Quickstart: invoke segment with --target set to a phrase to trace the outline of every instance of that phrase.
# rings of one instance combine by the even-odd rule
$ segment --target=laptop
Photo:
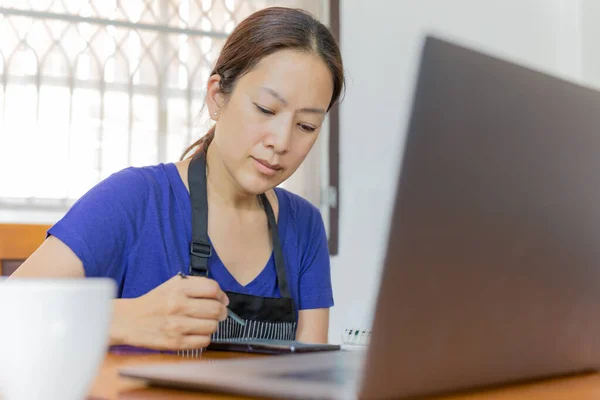
[[[598,369],[600,360],[600,93],[429,35],[424,42],[410,120],[396,188],[385,259],[375,309],[371,341],[365,352],[341,351],[126,367],[120,371],[123,376],[139,378],[156,385],[275,398],[372,399],[436,395],[542,378],[574,374]]]

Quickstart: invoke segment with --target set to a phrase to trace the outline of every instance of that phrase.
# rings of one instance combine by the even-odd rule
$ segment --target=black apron
[[[260,194],[259,198],[267,215],[269,229],[271,233],[278,286],[281,298],[262,297],[239,293],[225,291],[230,301],[229,308],[245,321],[246,325],[242,326],[229,317],[224,321],[219,322],[218,329],[212,336],[211,341],[238,339],[268,339],[295,340],[297,326],[295,305],[290,293],[286,275],[285,264],[276,222],[273,210],[265,194]],[[208,260],[212,253],[212,247],[208,235],[208,210],[206,180],[206,165],[204,153],[200,153],[193,158],[189,165],[188,172],[188,178],[192,207],[192,240],[190,246],[190,275],[209,277]]]

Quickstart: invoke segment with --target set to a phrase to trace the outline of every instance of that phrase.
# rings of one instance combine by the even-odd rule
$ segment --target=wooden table
[[[143,364],[198,361],[198,359],[184,359],[175,355],[161,354],[107,354],[104,362],[95,381],[92,386],[88,400],[112,399],[129,400],[136,400],[147,399],[154,400],[229,399],[248,399],[243,397],[218,395],[213,393],[200,393],[147,387],[143,382],[131,379],[119,377],[118,370],[122,367],[139,364]],[[541,381],[437,398],[428,400],[546,400],[572,399],[583,400],[600,399],[600,373],[575,376],[551,380]],[[257,357],[261,356],[229,352],[209,352],[203,354],[202,359]]]
[[[131,365],[182,362],[196,362],[200,360],[250,357],[260,357],[260,355],[254,355],[230,352],[205,351],[200,358],[183,358],[173,354],[146,353],[118,354],[108,353],[91,389],[88,400],[113,399],[126,400],[143,399],[162,400],[171,399],[175,400],[202,399],[240,399],[240,397],[219,395],[212,393],[201,393],[148,387],[141,381],[119,376],[119,369]]]

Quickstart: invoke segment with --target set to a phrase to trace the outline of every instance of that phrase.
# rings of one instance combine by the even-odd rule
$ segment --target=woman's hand
[[[175,276],[146,294],[134,299],[122,299],[114,300],[114,311],[110,334],[110,345],[122,344],[161,350],[175,350],[201,348],[208,346],[211,336],[216,330],[218,326],[218,322],[226,319],[229,300],[216,281],[207,278],[190,276],[183,279],[179,276]]]

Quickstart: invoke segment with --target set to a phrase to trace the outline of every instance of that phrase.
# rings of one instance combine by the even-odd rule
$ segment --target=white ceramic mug
[[[85,398],[104,358],[108,345],[109,328],[112,316],[112,301],[116,293],[116,286],[112,280],[103,278],[71,278],[53,279],[37,278],[19,279],[11,278],[0,282],[0,398],[4,400],[37,399],[81,400]]]

